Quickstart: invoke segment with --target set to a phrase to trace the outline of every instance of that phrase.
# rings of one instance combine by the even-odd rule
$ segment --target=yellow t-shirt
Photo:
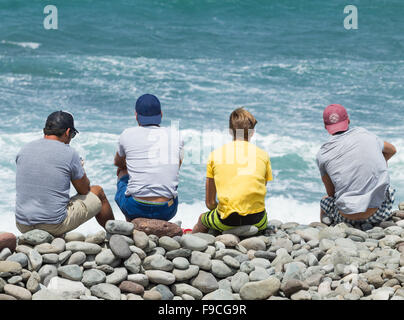
[[[209,159],[207,165],[207,172],[206,177],[214,179],[217,192],[218,205],[217,209],[222,219],[224,219],[234,212],[244,216],[250,214],[261,212],[265,210],[266,182],[273,180],[270,159],[268,153],[251,143],[244,141],[237,140],[226,144],[210,153]]]

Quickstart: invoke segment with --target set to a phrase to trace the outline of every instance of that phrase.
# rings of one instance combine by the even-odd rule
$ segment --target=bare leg
[[[105,225],[108,220],[115,220],[114,217],[112,209],[108,200],[101,186],[92,186],[91,187],[90,191],[96,195],[100,199],[102,204],[101,211],[96,215],[96,219],[99,224],[105,229]]]
[[[202,214],[201,214],[198,219],[198,220],[197,224],[193,227],[192,233],[199,233],[199,232],[203,233],[207,233],[209,229],[207,228],[203,225],[201,220]]]

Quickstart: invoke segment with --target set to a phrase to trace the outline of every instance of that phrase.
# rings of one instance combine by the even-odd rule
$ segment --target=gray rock
[[[42,266],[43,260],[42,256],[34,249],[33,249],[29,251],[28,256],[28,260],[29,270],[32,271],[32,270],[37,271]]]
[[[163,256],[159,254],[155,254],[145,258],[143,261],[143,268],[146,270],[153,270],[153,269],[165,271],[172,271],[174,267],[174,264],[169,260],[168,260]]]
[[[66,242],[77,241],[85,241],[85,237],[82,233],[76,232],[70,232],[65,235],[64,239]]]
[[[67,252],[69,250],[73,252],[81,251],[87,255],[95,255],[99,253],[102,249],[99,245],[91,243],[76,241],[73,241],[66,243],[66,248]]]
[[[159,245],[168,251],[175,250],[180,248],[180,244],[175,240],[173,238],[166,236],[164,236],[159,239]]]
[[[5,294],[15,297],[18,300],[30,300],[32,299],[32,295],[30,291],[22,287],[15,285],[10,284],[6,284],[3,289]]]
[[[246,274],[250,274],[251,272],[255,270],[255,265],[249,261],[245,261],[240,264],[240,271],[246,273]]]
[[[177,282],[184,282],[191,279],[196,276],[199,272],[199,267],[195,265],[190,265],[188,269],[184,270],[176,269],[174,269],[172,273],[174,275]]]
[[[134,225],[130,222],[125,221],[121,220],[108,220],[105,226],[106,231],[112,234],[119,234],[124,235],[131,236],[134,230]],[[136,242],[134,243],[138,246]]]
[[[14,276],[10,278],[9,278],[7,282],[10,284],[14,284],[14,285],[22,281],[23,280],[21,276]]]
[[[86,261],[86,254],[83,252],[79,252],[81,251],[77,252],[76,252],[71,255],[67,263],[67,265],[75,264],[80,266],[81,265]]]
[[[18,262],[24,269],[28,264],[28,258],[26,254],[19,252],[21,253],[15,253],[9,256],[6,260],[7,261],[11,261]]]
[[[130,272],[134,273],[138,273],[140,270],[141,263],[142,263],[140,258],[139,257],[136,253],[133,253],[128,259],[124,261],[124,265]]]
[[[112,284],[106,283],[101,283],[96,285],[95,285],[90,288],[91,292],[91,294],[99,298],[101,298],[107,300],[121,300],[121,290],[116,286]]]
[[[96,261],[97,265],[113,265],[117,259],[111,249],[105,249],[98,253],[95,258],[95,263]]]
[[[41,280],[40,276],[37,272],[33,271],[26,284],[26,289],[30,291],[33,295],[35,293],[39,290],[40,286],[39,285]]]
[[[211,256],[207,253],[202,252],[198,251],[193,251],[192,253],[190,262],[194,265],[195,265],[204,270],[209,271],[211,271],[210,270],[212,266]]]
[[[109,245],[111,250],[115,256],[122,259],[126,259],[130,257],[132,253],[129,247],[129,245],[123,236],[117,234],[113,234],[115,235],[112,235],[109,241]]]
[[[246,283],[240,290],[240,297],[244,300],[260,300],[267,299],[271,296],[276,294],[279,290],[281,284],[279,279],[274,276],[270,276],[268,279],[260,281]]]
[[[192,251],[193,250],[181,248],[180,249],[169,251],[166,254],[166,258],[170,260],[171,260],[177,257],[182,257],[187,258],[191,257]]]
[[[174,283],[176,279],[174,275],[171,273],[163,271],[157,270],[146,270],[145,273],[148,278],[150,282],[158,284],[170,285]]]
[[[52,235],[47,232],[43,230],[37,229],[33,229],[35,230],[32,230],[22,234],[19,238],[19,243],[23,244],[38,245],[44,243],[51,242],[54,238]]]
[[[291,295],[291,300],[311,300],[311,296],[309,292],[305,290],[301,290]]]
[[[106,278],[106,274],[102,271],[97,269],[92,269],[84,271],[83,276],[81,282],[87,287],[91,287],[97,284],[105,282]]]
[[[247,273],[243,272],[238,272],[232,277],[231,281],[231,285],[233,292],[238,293],[239,293],[240,289],[247,283],[249,282],[249,276]]]
[[[289,297],[294,294],[300,291],[301,290],[308,290],[309,288],[307,284],[300,280],[296,279],[291,279],[282,283],[281,288],[281,289],[287,297]]]
[[[149,285],[149,281],[147,276],[143,274],[129,274],[127,278],[128,281],[131,281],[141,285],[144,287],[146,287]]]
[[[106,277],[106,283],[117,285],[118,285],[123,281],[127,279],[128,273],[126,269],[126,268],[121,267],[119,268],[115,268],[113,273],[112,273],[107,276]]]
[[[189,266],[189,262],[186,258],[182,257],[177,257],[172,260],[174,267],[174,268],[182,270],[187,269]],[[193,263],[193,264],[198,265],[197,263]],[[199,267],[201,267],[200,265]]]
[[[186,234],[182,236],[181,240],[181,244],[183,248],[189,249],[195,251],[205,251],[208,245],[207,241],[199,237],[190,234]]]
[[[59,254],[58,256],[58,260],[61,265],[65,263],[70,257],[72,255],[72,251],[68,250],[70,251],[65,251]]]
[[[188,284],[182,283],[177,283],[172,285],[171,289],[174,294],[178,296],[182,296],[183,294],[187,294],[191,296],[195,299],[197,300],[201,300],[203,296],[202,292],[196,288],[193,287]]]
[[[39,269],[38,273],[41,279],[41,283],[47,286],[52,278],[57,277],[58,273],[57,268],[55,265],[44,265]]]
[[[21,265],[17,262],[13,261],[0,261],[0,277],[5,278],[10,276],[17,275],[21,274],[22,269]]]
[[[197,276],[191,282],[192,286],[196,288],[205,294],[212,292],[218,289],[219,285],[216,279],[211,273],[200,270]]]
[[[237,269],[241,266],[240,265],[239,261],[234,258],[230,256],[227,255],[222,258],[223,262],[231,268]]]
[[[235,300],[233,296],[229,291],[221,289],[218,289],[206,295],[201,299],[203,300]]]
[[[266,245],[264,241],[258,237],[250,237],[252,238],[247,238],[238,243],[248,250],[256,250],[256,251],[260,250],[264,250],[266,249]]]
[[[257,266],[254,271],[252,271],[249,275],[249,280],[252,281],[258,281],[268,279],[270,276],[266,269],[265,269],[261,267]]]
[[[65,300],[65,298],[61,295],[57,293],[52,290],[46,289],[41,289],[32,295],[32,300]]]
[[[81,269],[78,265],[65,265],[67,266],[62,266],[57,269],[58,273],[59,276],[66,279],[74,281],[81,281],[83,274],[82,270]]]
[[[137,230],[134,230],[133,233],[133,237],[136,248],[137,247],[141,249],[144,249],[148,247],[149,243],[149,238],[145,232]]]
[[[52,254],[46,254],[42,255],[44,265],[45,264],[57,264],[59,261],[59,255],[55,253],[50,253]]]
[[[96,233],[91,235],[88,235],[85,240],[85,242],[93,243],[96,244],[100,245],[104,243],[106,238],[106,232],[103,230],[101,230]]]
[[[252,225],[247,225],[243,226],[237,227],[224,231],[223,230],[223,234],[233,234],[240,237],[249,237],[254,235],[258,233],[258,228]]]
[[[214,276],[218,278],[225,278],[230,276],[234,274],[236,272],[228,266],[222,261],[220,260],[215,259],[213,260],[212,261],[212,266],[211,271]]]
[[[12,253],[9,248],[2,248],[4,249],[0,250],[0,261],[3,261],[6,260],[10,255],[11,257]]]
[[[161,300],[172,300],[174,296],[174,295],[166,285],[159,284],[152,288],[152,290],[158,291],[161,295]]]
[[[216,240],[221,242],[227,247],[235,247],[240,241],[239,237],[237,235],[231,234],[221,234],[216,237]]]

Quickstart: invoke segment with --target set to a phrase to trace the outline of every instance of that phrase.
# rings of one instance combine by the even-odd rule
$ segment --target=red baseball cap
[[[330,134],[333,134],[340,131],[346,131],[349,126],[349,120],[348,115],[346,109],[342,105],[336,104],[331,104],[325,108],[323,114],[323,118],[325,127]]]

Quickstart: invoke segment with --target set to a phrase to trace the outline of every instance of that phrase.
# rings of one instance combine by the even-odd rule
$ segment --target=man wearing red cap
[[[320,202],[321,211],[320,218],[323,223],[330,224],[336,224],[342,222],[348,223],[359,228],[368,229],[390,218],[392,214],[392,207],[394,200],[394,189],[390,187],[390,180],[387,167],[387,162],[397,151],[392,144],[382,140],[374,134],[363,128],[359,127],[349,128],[350,121],[346,110],[342,105],[332,104],[325,108],[323,115],[324,124],[327,131],[332,135],[330,139],[322,145],[317,155],[317,163],[327,194]]]

